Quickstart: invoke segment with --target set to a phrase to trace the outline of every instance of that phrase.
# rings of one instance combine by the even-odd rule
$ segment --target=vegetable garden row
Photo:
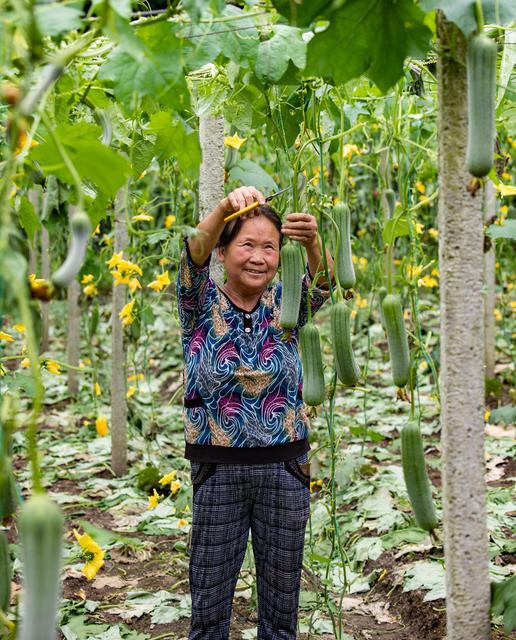
[[[516,12],[511,1],[401,0],[397,2],[249,0],[242,2],[170,0],[165,7],[116,1],[41,4],[4,0],[0,44],[2,65],[0,123],[3,127],[0,196],[0,505],[0,637],[30,640],[109,638],[137,639],[186,638],[190,611],[187,569],[192,502],[189,468],[183,454],[181,342],[175,284],[183,239],[228,191],[243,184],[254,185],[266,195],[290,187],[271,202],[282,217],[293,211],[307,211],[317,218],[322,256],[328,248],[336,261],[329,302],[300,331],[304,399],[311,422],[311,514],[306,537],[299,624],[300,638],[358,639],[389,633],[392,637],[461,640],[513,637],[516,626],[515,455],[516,233]],[[305,260],[300,243],[288,241],[280,252],[284,293],[280,322],[287,341],[297,322]],[[236,591],[231,638],[256,638],[256,582],[250,545]],[[223,271],[212,257],[212,277],[222,283]],[[326,263],[312,284],[329,275]]]

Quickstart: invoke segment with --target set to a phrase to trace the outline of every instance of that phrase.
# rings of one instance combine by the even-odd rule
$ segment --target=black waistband
[[[280,462],[297,458],[310,450],[309,439],[305,439],[276,445],[267,447],[230,447],[211,445],[198,445],[186,443],[185,452],[185,458],[197,462],[210,462],[224,464],[262,464],[276,462]]]

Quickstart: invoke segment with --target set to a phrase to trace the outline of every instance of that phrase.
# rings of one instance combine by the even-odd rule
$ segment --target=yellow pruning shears
[[[258,206],[259,206],[259,202],[257,201],[240,210],[235,212],[224,218],[224,222],[227,222],[245,213]],[[291,189],[293,185],[287,187],[276,192],[266,197],[264,201],[268,202],[277,196]]]

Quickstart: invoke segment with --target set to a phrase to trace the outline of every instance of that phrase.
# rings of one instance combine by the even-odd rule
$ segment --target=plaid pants
[[[305,529],[309,513],[309,477],[298,464],[306,459],[306,455],[297,460],[255,465],[198,463],[192,462],[192,478],[194,489],[190,566],[190,588],[192,600],[192,612],[189,640],[228,640],[234,591],[245,554],[250,530],[255,561],[258,601],[258,640],[295,640]]]

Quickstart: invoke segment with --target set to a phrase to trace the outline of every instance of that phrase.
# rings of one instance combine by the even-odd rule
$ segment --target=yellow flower
[[[158,263],[161,266],[165,266],[170,263],[170,260],[167,258],[161,258]]]
[[[356,264],[358,259],[357,258],[355,255],[352,255],[352,260],[353,264]]]
[[[414,266],[409,264],[408,266],[407,264],[406,271],[407,279],[411,280],[413,278],[417,278],[421,274],[423,267],[422,265]]]
[[[45,368],[51,373],[55,375],[59,375],[61,373],[60,369],[60,365],[56,362],[52,360],[47,360],[45,363]]]
[[[125,326],[132,323],[134,319],[132,313],[135,301],[133,298],[130,302],[125,305],[119,314],[120,319],[122,320],[122,324]]]
[[[501,321],[502,317],[500,311],[498,309],[494,309],[494,315],[497,321]]]
[[[170,486],[171,492],[174,494],[179,490],[181,485],[180,480],[176,480],[172,482],[171,481]]]
[[[350,160],[353,154],[354,153],[358,155],[360,155],[360,151],[357,145],[349,144],[345,144],[344,146],[343,144],[342,156]]]
[[[422,361],[419,366],[420,369],[424,370],[424,369],[428,368],[428,363],[426,361]]]
[[[172,483],[173,478],[174,478],[177,473],[177,469],[162,477],[159,481],[160,484],[167,484]]]
[[[132,220],[143,221],[149,221],[153,220],[153,216],[143,213],[139,213],[138,215],[134,216],[133,216]]]
[[[96,396],[100,396],[101,394],[101,390],[99,385],[98,382],[95,382],[94,388],[95,390],[95,394]]]
[[[28,139],[26,132],[20,132],[15,150],[15,155],[19,155],[23,151],[26,146]],[[31,147],[35,146],[39,144],[35,140],[31,139],[28,149],[33,148]]]
[[[84,274],[82,280],[81,279],[81,284],[87,284],[93,280],[94,279],[94,275],[92,274]]]
[[[6,375],[6,371],[3,365],[0,362],[0,376],[4,376]]]
[[[501,177],[506,180],[510,180],[511,179],[511,175],[507,172],[503,172],[505,173],[502,173]]]
[[[489,418],[490,414],[490,411],[488,410],[486,410],[484,416],[485,422],[487,422]]]
[[[165,223],[164,223],[166,228],[170,228],[175,220],[176,220],[176,217],[174,215],[170,214],[171,215],[167,215],[165,219]]]
[[[24,358],[20,363],[21,366],[30,367],[30,362],[29,358]]]
[[[502,197],[516,195],[516,186],[508,185],[506,185],[501,183],[497,185],[496,184],[497,191],[498,190]]]
[[[437,268],[433,268],[431,272],[431,275],[437,277],[439,277],[439,270]]]
[[[436,279],[428,275],[423,276],[425,277],[419,279],[418,282],[418,286],[423,287],[430,287],[430,288],[439,286],[438,285],[438,283]]]
[[[82,571],[89,581],[94,577],[99,569],[103,566],[105,551],[86,533],[80,535],[75,528],[72,530],[83,551],[83,558],[86,563],[82,570]]]
[[[500,207],[500,213],[504,215],[506,215],[508,212],[508,206],[506,205],[504,205]]]
[[[368,262],[366,257],[360,257],[359,260],[359,268],[362,269],[366,266]]]
[[[158,506],[159,500],[159,495],[156,490],[157,489],[153,489],[153,494],[152,496],[148,496],[149,504],[147,508],[148,509],[154,508]]]
[[[137,288],[141,289],[141,285],[138,279],[136,278],[130,278],[127,284],[132,294],[134,294],[134,293]]]
[[[424,231],[424,225],[420,223],[414,223],[414,226],[416,230],[417,234],[421,235]]]
[[[238,134],[236,133],[232,136],[228,136],[224,137],[224,145],[232,147],[238,150],[247,139],[248,138],[239,138]]]
[[[164,273],[156,275],[156,280],[150,283],[148,287],[153,289],[158,292],[162,290],[166,286],[170,285],[169,272],[165,271]]]
[[[140,374],[134,374],[130,376],[127,377],[127,381],[143,380],[144,378],[144,374],[142,373],[138,373]]]
[[[137,180],[138,181],[144,178],[146,174],[146,170],[144,171],[143,171]]]
[[[129,398],[133,396],[135,392],[136,388],[136,386],[135,385],[131,385],[129,388],[129,389],[126,394],[126,398]]]
[[[45,279],[38,279],[35,274],[31,274],[30,273],[29,278],[30,285],[32,289],[36,289],[40,287],[45,283]]]
[[[100,224],[98,224],[94,231],[92,235],[94,236],[100,234]]]
[[[439,238],[438,237],[438,230],[437,230],[433,228],[429,228],[428,230],[428,234],[435,239]]]
[[[11,342],[14,342],[14,339],[8,334],[2,331],[0,331],[0,339],[3,340]]]
[[[12,327],[20,333],[24,333],[26,330],[26,326],[23,324],[19,323],[14,325]]]
[[[118,271],[111,271],[111,276],[112,274],[115,280],[114,284],[117,286],[120,284],[129,284],[130,279],[130,275],[125,275],[121,273]]]
[[[177,527],[180,528],[188,524],[187,520],[183,518],[182,518],[178,520]]]
[[[511,307],[513,312],[516,313],[516,301],[511,301],[510,304]]]
[[[361,297],[360,293],[358,291],[356,294],[355,302],[357,307],[359,308],[363,308],[367,307],[368,304],[367,299]]]
[[[114,252],[112,257],[107,261],[104,263],[108,265],[110,269],[112,269],[118,265],[119,263],[123,261],[123,251],[119,253],[121,254],[117,254]]]
[[[109,246],[112,242],[112,238],[105,234],[104,233],[103,239],[105,244]]]
[[[417,191],[421,194],[424,194],[426,190],[426,188],[424,184],[421,181],[417,181],[416,183],[416,187]]]
[[[92,283],[87,285],[83,288],[83,293],[88,296],[98,295],[98,290],[96,285],[94,284],[96,283]]]
[[[96,419],[96,430],[97,434],[101,437],[106,436],[108,433],[108,426],[106,417],[101,414],[99,414]]]
[[[310,482],[310,491],[312,494],[313,487],[316,486],[322,486],[323,481],[321,480],[323,479],[319,479]]]

